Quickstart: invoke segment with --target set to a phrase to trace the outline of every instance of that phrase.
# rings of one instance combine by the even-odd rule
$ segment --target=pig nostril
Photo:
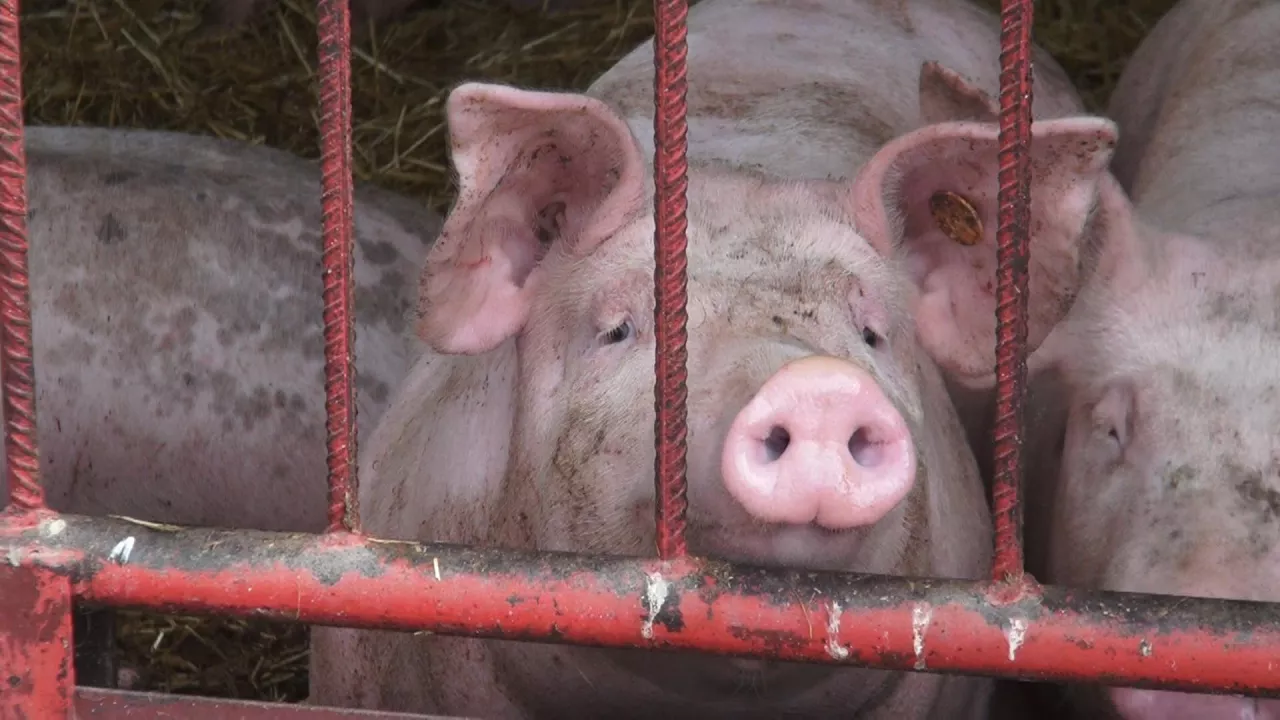
[[[884,454],[884,447],[879,443],[873,441],[867,428],[859,428],[850,438],[848,445],[849,451],[855,461],[861,466],[867,468],[873,468],[882,462]]]
[[[774,426],[767,437],[764,442],[766,453],[767,462],[774,462],[778,460],[787,449],[790,443],[790,434],[786,429],[780,426]]]

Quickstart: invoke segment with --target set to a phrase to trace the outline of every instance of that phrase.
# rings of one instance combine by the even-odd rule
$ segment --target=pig
[[[953,0],[898,2],[835,0],[705,0],[689,14],[689,546],[692,553],[755,565],[979,579],[990,572],[991,530],[984,488],[943,377],[991,374],[994,363],[996,127],[972,121],[998,89],[998,21],[987,11]],[[644,557],[653,555],[653,114],[653,41],[634,50],[580,95],[470,82],[454,88],[446,103],[449,140],[461,191],[423,268],[417,333],[429,347],[410,370],[362,456],[360,500],[367,533],[382,538]],[[569,717],[771,718],[775,717],[984,718],[990,684],[986,679],[402,633],[318,627],[313,630],[310,703],[490,718]],[[1035,244],[1043,263],[1075,258],[1094,186],[1104,178],[1116,133],[1107,119],[1051,119],[1083,111],[1078,97],[1052,59],[1037,50],[1033,167],[1043,193],[1035,197]],[[1041,265],[1032,266],[1032,342],[1037,344],[1069,304]]]
[[[96,515],[115,514],[164,523],[310,532],[324,530],[327,504],[323,355],[320,177],[316,164],[277,150],[179,133],[101,128],[32,126],[26,132],[30,282],[41,468],[49,505],[58,511]],[[356,193],[354,260],[358,416],[366,439],[421,345],[411,331],[415,290],[412,279],[439,227],[440,216],[410,200],[373,187],[360,186]]]
[[[1083,271],[1063,265],[1061,276],[1078,278],[1077,300],[1030,357],[1031,394],[1028,399],[1027,561],[1037,578],[1057,584],[1103,590],[1280,602],[1280,312],[1280,66],[1273,39],[1280,33],[1280,3],[1251,0],[1182,0],[1154,27],[1125,68],[1107,111],[1122,133],[1111,175],[1096,185]],[[1072,688],[1068,694],[1079,717],[1117,717],[1132,720],[1280,718],[1280,700],[1096,686]]]

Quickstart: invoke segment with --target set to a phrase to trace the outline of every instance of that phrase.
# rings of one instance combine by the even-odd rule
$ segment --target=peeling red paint
[[[260,616],[312,623],[628,648],[687,650],[822,663],[1064,681],[1091,681],[1105,673],[1104,682],[1188,690],[1215,690],[1280,696],[1280,630],[1273,606],[1262,603],[1077,591],[1033,584],[1011,601],[1000,602],[1001,586],[983,582],[947,581],[755,568],[689,557],[672,561],[494,550],[373,540],[349,534],[315,535],[198,529],[162,531],[115,519],[61,516],[58,534],[41,528],[5,535],[0,525],[0,556],[60,559],[53,567],[73,577],[76,596],[102,605],[158,608],[165,611]],[[110,559],[124,538],[134,538],[128,560]],[[650,594],[656,577],[666,589],[663,603]]]
[[[0,718],[19,720],[41,720],[67,716],[73,687],[71,613],[72,603],[71,584],[65,574],[37,566],[0,563],[0,702]],[[1,552],[0,557],[14,557]]]

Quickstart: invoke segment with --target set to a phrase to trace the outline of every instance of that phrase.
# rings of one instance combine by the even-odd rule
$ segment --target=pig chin
[[[763,567],[784,567],[820,571],[848,571],[855,567],[862,571],[877,572],[870,569],[864,570],[863,550],[873,533],[870,528],[833,531],[815,525],[793,526],[777,526],[748,521],[736,527],[721,525],[704,525],[696,519],[689,529],[689,543],[691,551],[699,556]]]

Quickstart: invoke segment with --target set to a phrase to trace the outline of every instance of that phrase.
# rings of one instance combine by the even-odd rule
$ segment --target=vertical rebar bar
[[[0,356],[0,384],[3,394],[6,459],[10,489],[10,504],[19,511],[44,508],[44,494],[41,486],[35,401],[35,386],[28,264],[26,173],[18,0],[0,0]]]
[[[655,240],[655,324],[656,350],[655,377],[656,439],[656,535],[660,558],[680,557],[687,551],[685,541],[687,426],[687,257],[687,127],[686,108],[687,86],[687,0],[655,0]]]
[[[1024,425],[1023,409],[1026,381],[1031,160],[1030,153],[1032,106],[1031,35],[1033,20],[1033,0],[1003,0],[1001,16],[999,147],[997,258],[996,412],[994,430],[994,462],[993,509],[995,529],[995,549],[993,575],[997,581],[1019,582],[1024,571],[1019,490],[1023,469],[1022,444]]]
[[[320,126],[322,161],[323,276],[326,417],[329,500],[329,532],[358,531],[356,452],[355,345],[353,283],[353,188],[351,135],[350,48],[350,14],[347,0],[317,0],[318,32]]]

